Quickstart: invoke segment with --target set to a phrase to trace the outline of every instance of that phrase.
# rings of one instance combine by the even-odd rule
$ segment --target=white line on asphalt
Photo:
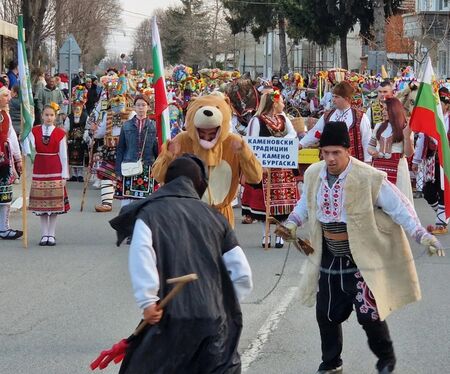
[[[271,313],[259,330],[256,337],[242,355],[241,360],[242,368],[242,372],[245,372],[258,357],[261,351],[268,339],[271,333],[276,330],[281,318],[286,312],[288,307],[298,290],[298,287],[290,287],[276,309]]]

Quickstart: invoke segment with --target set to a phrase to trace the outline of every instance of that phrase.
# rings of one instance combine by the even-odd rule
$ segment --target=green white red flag
[[[411,115],[410,124],[412,131],[417,132],[421,132],[433,138],[438,142],[437,146],[439,161],[441,168],[441,185],[443,180],[445,206],[445,212],[446,218],[450,217],[450,152],[449,143],[447,135],[447,130],[444,123],[444,117],[438,94],[433,88],[433,82],[434,74],[430,57],[428,57],[422,80],[419,89],[416,100],[415,106]]]
[[[29,143],[24,147],[32,156],[34,152],[30,148],[32,144],[28,142],[28,136],[33,126],[34,120],[34,104],[30,79],[30,75],[29,70],[24,39],[23,24],[23,16],[19,14],[18,21],[18,60],[19,82],[19,96],[21,107],[21,113],[23,120],[23,128],[21,129],[20,140],[24,143]]]
[[[167,96],[164,74],[164,68],[162,50],[156,17],[153,17],[152,24],[152,54],[154,75],[153,84],[155,96],[155,115],[157,123],[157,127],[159,147],[160,150],[162,145],[170,138],[170,129],[169,114]]]

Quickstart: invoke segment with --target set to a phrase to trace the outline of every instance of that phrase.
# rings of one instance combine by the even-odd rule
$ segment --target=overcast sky
[[[164,8],[181,3],[177,0],[120,0],[123,9],[122,18],[122,25],[111,25],[112,31],[107,46],[108,55],[118,56],[122,53],[127,53],[131,51],[133,42],[133,37],[134,29],[146,18],[151,16],[154,10],[160,8]]]

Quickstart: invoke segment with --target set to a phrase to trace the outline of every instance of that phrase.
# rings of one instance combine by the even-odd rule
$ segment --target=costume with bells
[[[208,169],[209,185],[203,196],[202,200],[219,210],[228,220],[234,228],[234,214],[231,204],[236,196],[241,172],[249,183],[259,183],[262,178],[262,170],[261,165],[252,151],[242,138],[238,135],[230,133],[231,110],[228,99],[215,95],[201,96],[190,103],[186,118],[186,131],[179,134],[170,142],[164,145],[160,154],[153,166],[153,175],[157,181],[163,181],[169,163],[179,155],[185,153],[190,153],[194,154],[204,161]],[[200,140],[198,130],[217,128],[217,132],[213,141]],[[177,154],[172,153],[167,147],[172,143]]]
[[[385,318],[392,312],[409,303],[419,300],[421,295],[413,257],[405,231],[418,242],[428,247],[431,253],[443,254],[443,249],[438,240],[423,228],[409,200],[386,178],[386,174],[350,156],[346,168],[338,175],[331,175],[324,160],[310,166],[305,173],[303,195],[285,225],[288,233],[284,238],[289,239],[296,236],[296,229],[309,221],[311,243],[314,251],[306,261],[300,286],[302,303],[312,307],[316,301],[316,316],[320,331],[322,347],[322,361],[318,373],[342,373],[341,355],[343,343],[341,325],[355,308],[358,320],[367,334],[369,346],[378,359],[377,368],[379,373],[388,373],[394,370],[396,359]],[[329,150],[350,148],[350,139],[346,124],[342,122],[335,122],[325,127],[320,140],[320,147],[334,146]]]
[[[234,232],[224,216],[199,199],[208,184],[205,167],[199,159],[190,155],[183,155],[172,162],[167,169],[165,184],[147,199],[124,207],[119,216],[111,221],[111,225],[118,233],[118,243],[132,234],[133,238],[130,249],[129,264],[135,299],[139,307],[145,309],[154,305],[167,296],[171,289],[165,279],[193,272],[198,275],[198,280],[187,285],[163,310],[162,318],[157,323],[147,326],[128,346],[120,372],[122,374],[208,373],[227,374],[236,374],[241,372],[240,358],[237,349],[242,326],[242,316],[239,303],[252,289],[251,271],[244,253],[238,243]],[[168,236],[167,230],[175,221],[177,228]]]
[[[93,135],[97,139],[103,138],[103,143],[101,147],[101,154],[97,156],[100,160],[97,169],[97,176],[101,181],[101,203],[95,206],[96,212],[111,212],[116,180],[115,168],[116,158],[116,148],[118,144],[120,133],[123,123],[132,117],[133,112],[130,106],[130,101],[127,94],[127,88],[126,81],[120,80],[115,75],[108,86],[109,92],[109,102],[110,108],[103,117],[101,122]]]
[[[6,110],[0,109],[0,239],[16,239],[22,236],[23,232],[19,230],[14,230],[9,227],[9,220],[10,208],[13,192],[13,183],[15,179],[15,165],[21,164],[21,158],[20,149],[16,133],[13,128],[11,118]],[[6,85],[0,84],[0,95],[9,95],[9,91]]]

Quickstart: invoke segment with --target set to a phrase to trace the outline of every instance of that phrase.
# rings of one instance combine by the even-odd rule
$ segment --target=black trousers
[[[444,192],[441,188],[440,173],[440,168],[438,160],[436,160],[435,167],[435,181],[429,181],[424,184],[423,189],[423,195],[428,204],[432,206],[437,203],[444,206]]]
[[[353,261],[351,256],[336,257],[324,246],[319,284],[319,289],[317,294],[316,317],[320,330],[322,354],[322,362],[318,370],[326,370],[335,368],[342,365],[341,355],[343,346],[342,323],[348,319],[353,309],[355,309],[358,321],[366,332],[369,347],[378,359],[376,367],[380,370],[387,366],[393,369],[396,361],[394,350],[386,321],[380,321],[376,304],[372,294]]]

